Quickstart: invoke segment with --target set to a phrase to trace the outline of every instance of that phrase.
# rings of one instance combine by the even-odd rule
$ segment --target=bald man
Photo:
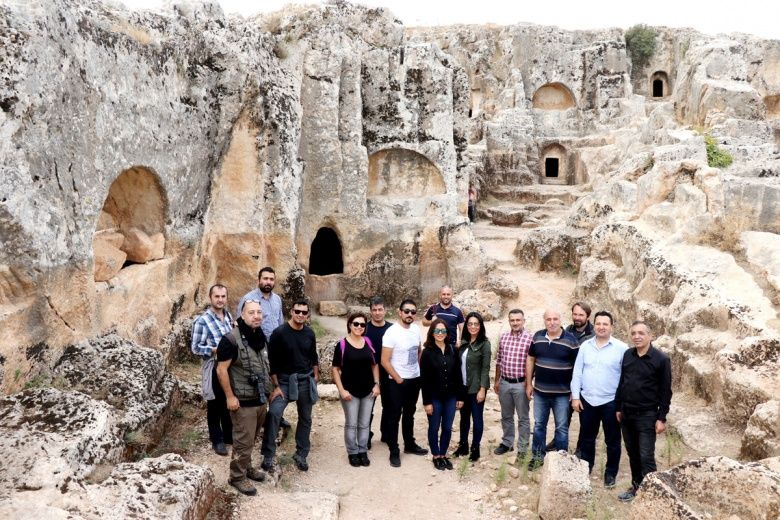
[[[534,470],[543,464],[545,452],[545,438],[550,411],[552,410],[555,422],[555,432],[554,441],[556,450],[568,450],[569,409],[571,392],[570,387],[573,371],[579,348],[577,338],[561,327],[561,315],[559,311],[548,309],[544,313],[545,328],[534,334],[526,363],[526,393],[529,400],[533,400],[534,420],[535,419],[532,447],[532,458],[529,464],[529,469]]]

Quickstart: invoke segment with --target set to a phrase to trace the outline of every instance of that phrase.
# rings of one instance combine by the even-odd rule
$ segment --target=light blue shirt
[[[284,322],[282,303],[281,298],[275,293],[271,292],[270,297],[266,299],[260,289],[256,288],[242,297],[237,307],[236,316],[240,316],[245,301],[249,299],[259,301],[263,314],[263,319],[261,328],[267,339],[270,339],[271,333]]]
[[[609,338],[608,342],[599,349],[596,345],[597,338],[593,337],[581,344],[574,367],[571,385],[572,400],[583,398],[592,406],[600,406],[615,399],[615,395],[620,379],[623,357],[628,348],[625,343],[613,337]]]

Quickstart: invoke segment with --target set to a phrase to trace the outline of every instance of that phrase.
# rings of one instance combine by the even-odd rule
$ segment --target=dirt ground
[[[291,462],[295,442],[289,435],[277,452],[280,475],[258,486],[259,492],[255,497],[239,496],[227,483],[229,458],[217,456],[210,448],[205,425],[205,410],[200,412],[200,420],[171,434],[186,437],[183,449],[178,449],[189,461],[212,468],[221,494],[211,518],[282,518],[286,517],[323,518],[329,498],[323,492],[338,496],[339,519],[391,519],[419,517],[433,517],[470,519],[535,518],[540,470],[530,473],[512,452],[504,456],[495,456],[493,450],[501,440],[500,411],[497,396],[490,390],[487,397],[485,412],[485,430],[482,446],[482,459],[476,463],[454,459],[455,470],[442,472],[433,468],[430,456],[402,455],[402,467],[393,469],[389,464],[387,446],[376,439],[370,451],[371,466],[358,468],[349,467],[343,440],[344,413],[338,402],[321,400],[314,408],[312,442],[308,472],[299,472]],[[533,331],[543,328],[542,315],[545,308],[559,308],[566,322],[574,278],[513,268],[512,276],[521,281],[519,298],[506,307],[521,307],[526,313],[528,330]],[[624,452],[616,489],[605,490],[601,481],[605,459],[603,443],[600,439],[592,478],[593,500],[588,506],[587,519],[618,519],[627,517],[628,507],[615,497],[630,485],[628,462]],[[685,460],[703,455],[686,446],[674,432],[659,437],[656,452],[660,471]],[[418,444],[427,447],[427,420],[419,402],[415,423],[415,433]],[[337,335],[343,333],[345,319],[316,317],[320,325]],[[486,324],[488,336],[493,344],[508,325],[505,317]],[[570,431],[570,445],[573,449],[580,426],[575,414]],[[295,425],[296,410],[291,405],[284,414]],[[377,434],[381,404],[377,403],[373,431]],[[456,416],[450,451],[458,438],[458,420]],[[193,371],[181,371],[180,375],[198,378]],[[548,430],[548,440],[552,435],[552,418]],[[170,441],[171,445],[181,447],[181,442]]]

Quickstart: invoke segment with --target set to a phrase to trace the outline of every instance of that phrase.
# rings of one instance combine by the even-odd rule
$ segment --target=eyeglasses
[[[405,309],[401,309],[401,312],[405,314],[414,315],[418,314],[416,309],[411,309],[407,308]]]
[[[467,327],[472,328],[476,327],[477,328],[481,325],[477,322],[470,322],[472,323],[467,323]]]
[[[350,324],[354,327],[366,328],[366,323],[364,322],[360,322],[354,321]]]
[[[446,328],[437,328],[433,329],[433,334],[446,334],[447,332]]]
[[[309,311],[307,310],[297,309],[293,309],[292,312],[299,315],[308,315]]]

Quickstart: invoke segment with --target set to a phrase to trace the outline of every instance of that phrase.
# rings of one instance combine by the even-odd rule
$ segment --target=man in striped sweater
[[[545,453],[545,443],[547,424],[551,410],[554,416],[555,426],[554,442],[556,450],[568,450],[569,409],[571,396],[570,387],[574,366],[579,348],[577,338],[562,328],[560,311],[546,310],[544,314],[545,329],[535,332],[526,363],[526,393],[529,400],[533,398],[534,426],[532,449],[532,459],[529,464],[529,469],[533,470],[542,465]]]

